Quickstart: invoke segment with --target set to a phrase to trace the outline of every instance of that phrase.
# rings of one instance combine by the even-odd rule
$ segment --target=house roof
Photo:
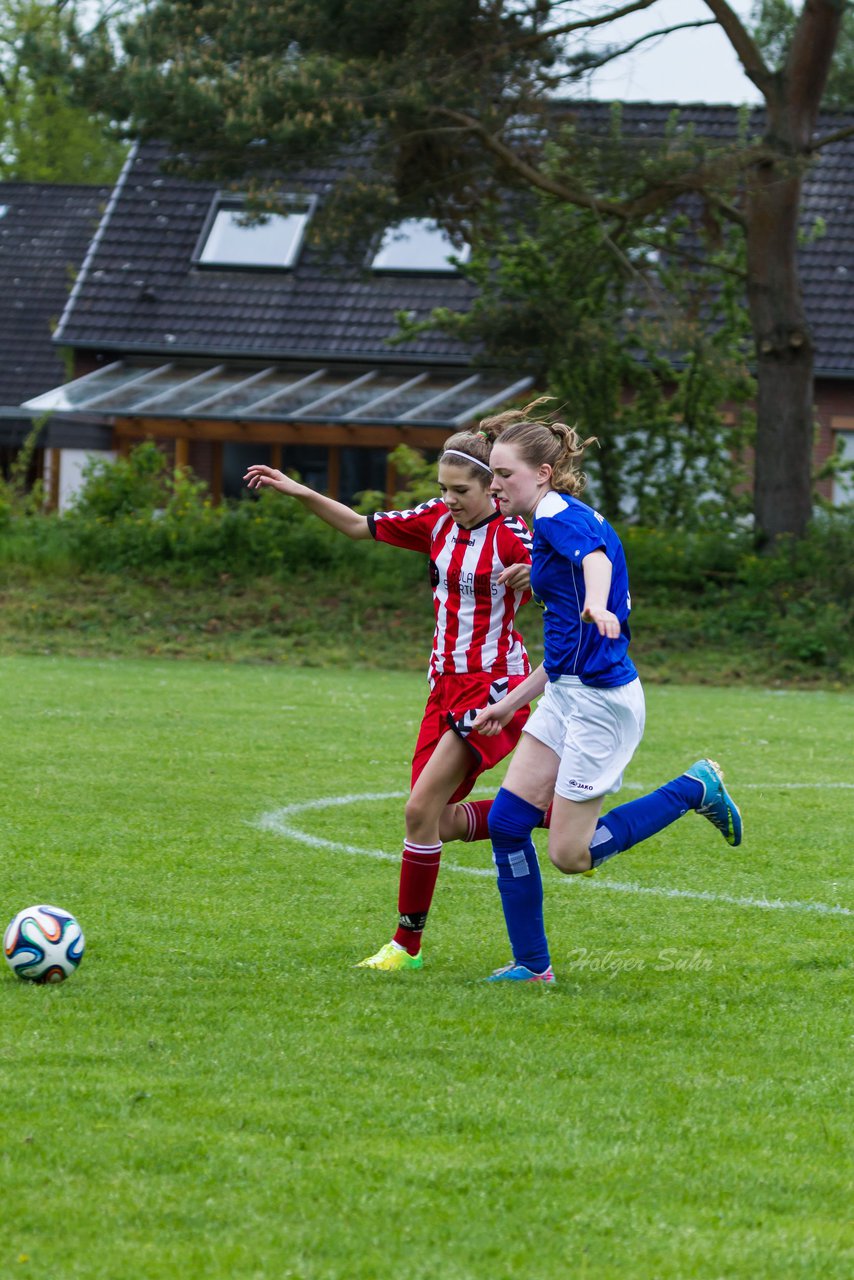
[[[399,348],[386,345],[397,329],[396,312],[409,311],[424,317],[439,304],[463,309],[472,296],[472,286],[459,276],[373,275],[357,262],[333,261],[307,243],[291,271],[221,270],[193,266],[193,255],[219,186],[163,174],[161,166],[167,152],[161,144],[150,144],[137,148],[130,158],[57,339],[69,345],[119,352],[273,360],[296,359],[469,364],[472,355],[457,340],[438,334],[425,335]],[[294,189],[321,198],[344,173],[343,165],[295,173]]]
[[[109,188],[84,186],[8,182],[0,184],[0,290],[4,301],[0,313],[0,409],[16,408],[22,401],[62,379],[66,375],[60,353],[52,341],[52,333],[65,307],[75,275],[79,271],[109,195]]]
[[[359,263],[333,262],[308,245],[291,272],[199,269],[191,262],[218,186],[164,174],[161,165],[167,150],[160,144],[145,144],[132,153],[98,233],[55,340],[120,356],[151,355],[253,360],[467,365],[472,355],[453,337],[429,333],[398,347],[387,345],[397,328],[395,313],[406,310],[422,316],[438,305],[464,309],[472,297],[472,285],[457,276],[373,275]],[[807,314],[815,333],[818,374],[854,379],[854,136],[822,148],[806,178],[802,220],[806,233],[821,228],[799,251]],[[723,106],[630,103],[621,107],[624,131],[630,136],[661,138],[677,109],[680,128],[693,126],[701,137],[725,139],[734,136],[742,116],[741,109]],[[610,121],[612,103],[557,103],[558,112],[576,118],[581,132],[600,133]],[[341,163],[294,174],[297,187],[322,199],[345,170]],[[852,120],[822,119],[819,136]],[[759,127],[762,112],[751,113],[751,127]]]

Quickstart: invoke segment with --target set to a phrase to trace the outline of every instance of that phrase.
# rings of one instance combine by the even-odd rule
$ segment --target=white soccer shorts
[[[561,761],[555,786],[555,793],[574,802],[596,798],[620,791],[624,772],[643,735],[645,719],[645,702],[641,682],[637,678],[628,684],[612,688],[596,688],[584,685],[577,676],[562,676],[547,685],[543,695],[522,731],[541,741],[559,756]]]

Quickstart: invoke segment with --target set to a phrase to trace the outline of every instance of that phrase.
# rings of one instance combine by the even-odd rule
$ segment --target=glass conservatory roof
[[[238,362],[204,363],[119,360],[25,402],[21,407],[32,414],[53,413],[132,417],[199,418],[241,421],[406,424],[458,428],[531,387],[531,377],[511,379],[491,371],[407,371],[376,367],[343,371],[332,367],[252,366]]]

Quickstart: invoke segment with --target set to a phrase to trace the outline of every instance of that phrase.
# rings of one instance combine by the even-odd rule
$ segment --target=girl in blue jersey
[[[495,475],[491,488],[503,515],[533,513],[532,589],[544,608],[544,663],[505,698],[479,712],[473,727],[486,736],[497,733],[522,704],[543,695],[527,724],[488,818],[500,893],[514,958],[489,980],[554,981],[543,921],[543,888],[531,833],[552,803],[548,850],[552,863],[565,874],[589,873],[606,860],[658,832],[692,808],[710,820],[733,847],[742,841],[742,817],[724,787],[720,766],[706,758],[650,794],[601,814],[604,797],[617,791],[644,730],[644,696],[637,672],[628,654],[630,598],[627,568],[621,540],[602,516],[577,499],[586,481],[577,464],[587,445],[571,426],[530,416],[544,400],[484,421],[480,427],[494,442],[489,459]]]

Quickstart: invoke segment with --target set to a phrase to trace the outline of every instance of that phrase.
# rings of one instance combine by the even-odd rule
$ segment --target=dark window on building
[[[303,482],[313,489],[325,492],[328,478],[328,454],[325,446],[303,445],[305,446],[287,446],[282,449],[281,469],[287,472],[295,472]]]
[[[255,463],[270,464],[271,458],[270,446],[226,442],[223,446],[222,487],[223,498],[237,498],[247,491],[243,477],[249,465]]]
[[[352,503],[355,494],[368,490],[384,492],[385,486],[387,459],[387,450],[378,449],[341,448],[340,500],[348,504]]]

